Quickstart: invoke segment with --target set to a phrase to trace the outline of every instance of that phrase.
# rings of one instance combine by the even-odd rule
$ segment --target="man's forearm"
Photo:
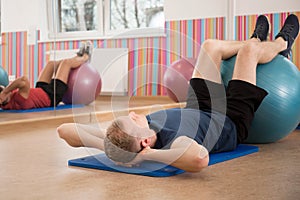
[[[144,156],[144,159],[147,160],[155,161],[164,163],[168,165],[171,165],[180,169],[190,172],[198,172],[202,169],[206,167],[208,164],[209,159],[208,155],[201,159],[195,155],[191,155],[190,152],[187,152],[183,149],[171,149],[169,150],[157,150],[154,152],[149,153]]]
[[[76,127],[77,125],[78,129],[86,130],[84,131],[88,132],[93,135],[100,138],[104,139],[106,135],[106,130],[99,127],[101,125],[97,124],[94,124],[90,125],[92,124],[87,125],[83,124],[78,124],[77,122]]]
[[[81,126],[75,123],[68,123],[60,125],[57,129],[57,131],[60,137],[66,141],[70,146],[77,147],[89,147],[96,148],[102,150],[104,150],[104,146],[103,139],[92,134],[88,131],[83,129],[82,127],[87,125],[85,125]]]
[[[194,142],[189,145],[190,146],[184,147],[177,147],[169,149],[164,150],[158,149],[159,150],[153,149],[147,153],[143,156],[144,160],[148,160],[160,162],[185,170],[185,171],[196,172],[200,171],[200,170],[208,165],[208,154],[203,154],[203,147]]]
[[[164,149],[166,150],[158,149],[151,149],[151,152],[145,154],[143,157],[144,160],[155,161],[164,163],[168,165],[170,165],[180,158],[183,155],[184,149],[179,149],[179,148],[177,149]]]

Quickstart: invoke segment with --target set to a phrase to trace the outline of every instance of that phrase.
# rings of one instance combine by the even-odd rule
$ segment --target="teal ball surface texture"
[[[297,67],[288,59],[278,54],[271,62],[264,64],[259,64],[257,67],[257,86],[258,86],[266,90],[268,94],[256,112],[255,116],[250,128],[248,137],[246,143],[269,143],[277,141],[285,137],[297,127],[300,121],[300,73]],[[226,87],[233,73],[236,56],[231,58],[222,62],[221,69],[221,73],[223,81]]]

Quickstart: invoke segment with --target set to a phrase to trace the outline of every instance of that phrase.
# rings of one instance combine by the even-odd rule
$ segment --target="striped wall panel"
[[[213,19],[198,19],[192,20],[170,21],[165,23],[166,37],[160,37],[125,39],[93,40],[94,46],[98,48],[129,48],[129,95],[139,96],[150,95],[166,95],[166,91],[163,86],[163,76],[166,69],[173,62],[182,57],[196,57],[199,51],[201,43],[208,38],[224,39],[226,34],[225,25],[225,18],[217,18]],[[27,75],[31,81],[32,87],[37,80],[38,75],[50,57],[45,53],[50,50],[62,50],[75,49],[79,48],[80,41],[73,41],[50,43],[38,43],[35,45],[27,45],[27,32],[14,32],[12,33],[2,33],[2,41],[0,61],[1,65],[7,70],[10,75],[14,74],[15,76]],[[235,37],[238,40],[248,39],[252,32],[255,22],[257,16],[236,16],[235,23],[236,28]],[[284,20],[289,13],[282,13],[278,14],[269,14],[268,16],[272,24],[272,31],[269,38],[273,38],[280,28]],[[298,39],[293,49],[293,60],[298,67],[300,66],[300,39]],[[300,11],[296,14],[300,17]]]

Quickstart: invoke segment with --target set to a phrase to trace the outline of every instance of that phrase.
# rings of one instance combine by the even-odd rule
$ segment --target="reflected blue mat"
[[[54,111],[54,107],[45,107],[43,108],[38,108],[23,110],[4,110],[0,109],[0,114],[1,112],[14,113],[24,113],[37,112],[50,111]],[[56,105],[55,109],[58,110],[68,109],[84,107],[84,105],[82,104],[74,104],[76,105],[68,104],[62,104],[57,106]]]
[[[146,161],[141,163],[139,167],[135,167],[129,168],[116,165],[103,153],[92,156],[89,156],[81,158],[70,160],[68,161],[68,165],[71,166],[96,169],[117,172],[140,175],[155,177],[166,177],[173,176],[179,174],[184,173],[184,171],[180,169],[176,168],[172,166],[167,166],[164,164],[156,162],[150,162]],[[249,145],[239,144],[236,150],[228,152],[224,152],[215,154],[210,154],[210,160],[209,165],[211,165],[229,160],[250,154],[258,152],[259,148],[255,146]]]

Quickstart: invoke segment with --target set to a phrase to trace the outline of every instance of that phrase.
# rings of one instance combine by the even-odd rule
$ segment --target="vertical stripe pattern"
[[[222,17],[218,18],[171,21],[165,22],[165,37],[134,38],[126,39],[93,40],[94,48],[128,48],[129,52],[128,70],[129,90],[129,95],[141,96],[146,95],[166,95],[166,91],[163,85],[163,76],[165,71],[170,64],[180,58],[185,57],[189,58],[197,56],[203,41],[209,38],[218,39],[224,39],[226,33],[225,18]],[[33,87],[43,67],[50,58],[46,51],[55,50],[66,50],[79,48],[80,41],[72,41],[40,43],[33,45],[27,45],[27,32],[10,32],[6,33],[2,33],[2,41],[0,63],[9,74],[18,77],[24,75],[28,76]],[[257,15],[249,16],[235,16],[235,40],[244,40],[250,37],[254,28]],[[270,38],[273,39],[280,29],[285,19],[289,13],[279,13],[277,14],[267,14],[270,20],[271,26]],[[293,61],[299,68],[300,64],[300,39],[297,39],[293,49]],[[300,11],[296,13],[300,19]],[[40,33],[37,31],[38,38]]]

